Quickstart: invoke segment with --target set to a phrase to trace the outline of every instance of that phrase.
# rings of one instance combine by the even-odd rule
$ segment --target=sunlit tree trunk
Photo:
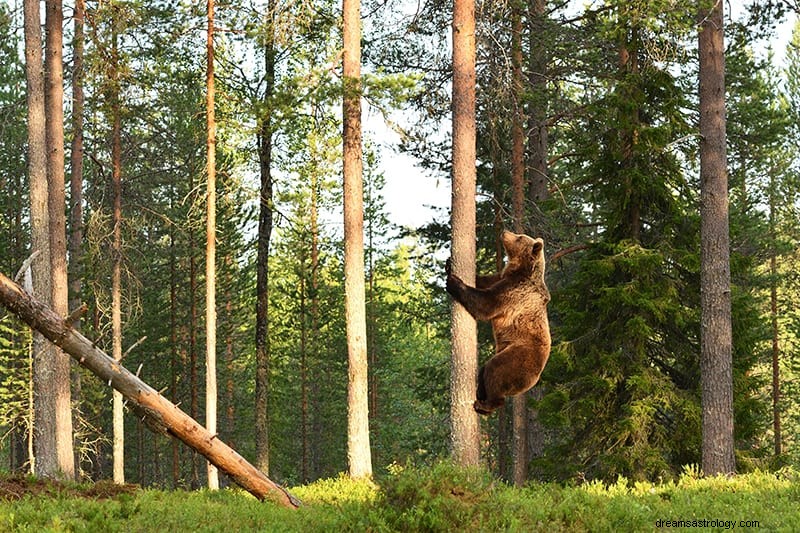
[[[112,301],[112,356],[117,362],[122,360],[121,282],[122,258],[123,258],[121,225],[122,221],[121,199],[122,193],[121,180],[122,174],[121,151],[121,123],[118,36],[115,28],[112,32],[112,55],[109,67],[111,90],[112,136],[111,142],[112,176],[112,283],[111,291]],[[113,390],[113,480],[120,484],[125,482],[124,463],[124,436],[123,397],[119,391]]]
[[[452,192],[452,247],[451,252],[452,272],[468,284],[474,284],[476,267],[476,246],[475,241],[476,209],[475,205],[476,183],[475,65],[475,9],[474,0],[455,0],[453,10],[453,40],[452,155],[453,159]],[[478,417],[473,408],[476,395],[477,359],[477,331],[476,322],[460,304],[454,303],[452,308],[451,327],[452,346],[451,363],[451,450],[455,461],[463,466],[478,465],[480,457]]]
[[[69,310],[80,308],[82,297],[83,258],[83,219],[82,200],[83,178],[83,120],[84,98],[83,86],[84,26],[85,4],[84,0],[76,0],[74,11],[73,62],[72,75],[72,114],[73,134],[70,157],[70,206],[69,259],[69,289],[70,297]],[[72,382],[72,397],[76,415],[80,413],[81,391],[80,371],[73,363]],[[80,472],[80,458],[77,450],[74,458],[76,473]],[[73,323],[73,327],[80,330],[81,326],[81,319],[79,315]],[[75,442],[76,450],[79,443]]]
[[[348,355],[348,459],[350,476],[354,478],[372,477],[369,431],[368,402],[368,378],[365,299],[363,213],[363,192],[361,126],[361,54],[360,41],[361,37],[360,0],[343,0],[343,165],[345,266],[345,303]]]
[[[49,226],[50,236],[50,251],[53,307],[56,312],[68,316],[68,291],[65,200],[65,173],[63,95],[63,65],[62,61],[63,31],[63,16],[61,0],[48,0],[46,4],[45,93]],[[52,392],[55,404],[55,442],[56,462],[54,474],[69,479],[75,476],[74,464],[70,380],[70,357],[57,347],[54,352]]]
[[[524,233],[526,224],[525,199],[525,176],[524,129],[522,63],[522,19],[520,5],[516,3],[512,6],[512,43],[511,48],[513,95],[514,95],[512,123],[512,145],[511,164],[513,229],[518,233]],[[512,449],[513,469],[513,481],[516,486],[523,486],[528,477],[527,410],[528,392],[513,397],[513,445]]]
[[[701,370],[702,392],[702,470],[708,475],[733,473],[735,469],[733,430],[732,350],[728,201],[726,147],[724,58],[723,35],[723,3],[717,0],[710,10],[700,9],[699,52],[700,164],[701,192]]]
[[[47,304],[52,302],[52,292],[50,270],[50,252],[45,114],[44,84],[41,29],[40,24],[40,4],[38,0],[25,0],[24,5],[24,20],[27,96],[27,110],[28,174],[30,190],[31,247],[35,256],[31,264],[33,289],[35,295]],[[54,348],[40,333],[33,331],[33,389],[34,403],[32,471],[37,475],[53,476],[57,471],[57,459],[55,455],[55,414],[54,395],[51,389],[53,381]]]
[[[206,108],[207,130],[207,199],[206,236],[206,429],[213,435],[217,435],[217,386],[216,363],[216,214],[216,174],[215,169],[216,127],[214,107],[215,96],[214,89],[214,48],[213,44],[214,22],[214,0],[207,0],[207,91]],[[212,463],[207,462],[207,480],[209,489],[215,490],[219,488],[219,478],[217,469]]]

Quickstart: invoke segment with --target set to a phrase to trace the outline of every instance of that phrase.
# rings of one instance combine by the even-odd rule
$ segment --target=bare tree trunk
[[[121,153],[121,116],[118,37],[116,27],[112,31],[112,57],[110,63],[110,74],[112,90],[111,97],[112,129],[111,150],[112,168],[112,264],[112,357],[117,361],[121,361],[122,355],[121,284],[122,256],[122,219],[121,198],[122,194],[121,179],[122,172]],[[124,464],[124,436],[123,397],[119,391],[113,390],[113,481],[120,484],[125,482]]]
[[[301,479],[305,484],[309,479],[309,440],[308,421],[309,417],[308,396],[308,335],[306,302],[307,298],[307,290],[305,252],[304,245],[300,253],[300,346],[300,421],[301,443],[301,458],[300,471]]]
[[[372,473],[369,432],[368,399],[368,375],[365,303],[363,215],[363,192],[361,126],[361,46],[360,0],[343,0],[343,145],[344,232],[345,244],[345,303],[348,355],[348,459],[350,476],[354,478],[371,477]]]
[[[514,103],[514,111],[512,121],[512,148],[511,167],[513,226],[516,233],[524,233],[527,219],[525,211],[525,188],[524,133],[523,125],[524,121],[523,104],[522,99],[524,90],[522,76],[522,25],[521,8],[515,3],[512,7],[512,70]],[[513,436],[512,440],[513,480],[515,486],[523,486],[528,477],[527,410],[528,393],[523,393],[512,398],[513,412]]]
[[[476,172],[475,166],[476,148],[475,101],[475,9],[474,0],[455,0],[453,15],[453,86],[452,109],[453,146],[452,205],[451,223],[452,227],[452,272],[470,285],[475,283]],[[452,346],[451,365],[451,448],[454,460],[463,466],[477,466],[480,460],[478,418],[473,406],[476,396],[477,358],[477,331],[476,322],[460,304],[454,303],[452,308],[451,327]]]
[[[269,295],[269,257],[270,241],[273,223],[272,202],[273,188],[271,171],[272,155],[272,135],[271,114],[267,111],[260,118],[258,133],[258,144],[260,171],[260,204],[258,234],[257,262],[256,313],[255,340],[256,350],[255,418],[256,464],[264,472],[269,473],[269,407],[268,403],[269,387],[269,317],[268,313]],[[267,6],[267,27],[265,31],[264,53],[265,57],[265,85],[264,102],[268,107],[274,91],[275,73],[274,22],[274,0],[269,0]]]
[[[723,7],[721,1],[717,1],[710,11],[701,10],[699,40],[700,67],[699,72],[701,212],[701,365],[702,399],[702,467],[705,475],[727,474],[735,471],[733,431],[732,360],[728,201],[726,147],[724,61],[723,32]]]
[[[199,412],[198,403],[197,352],[197,340],[196,336],[197,322],[197,281],[194,228],[188,228],[189,240],[189,323],[188,327],[189,347],[189,360],[190,416],[196,420]],[[190,484],[193,489],[199,488],[199,477],[198,458],[194,452],[190,456]],[[194,191],[194,177],[190,172],[189,183],[189,190]]]
[[[66,238],[64,149],[63,80],[62,48],[63,44],[63,16],[61,0],[47,0],[46,8],[45,91],[48,192],[51,273],[54,310],[64,316],[68,316],[68,288]],[[74,464],[70,383],[70,358],[60,350],[56,349],[54,358],[52,391],[55,403],[56,475],[74,479],[75,473]]]
[[[170,251],[170,352],[171,358],[170,369],[171,377],[170,388],[171,400],[173,404],[178,404],[178,392],[177,388],[178,380],[178,364],[179,354],[178,349],[177,316],[177,273],[175,243],[175,229],[173,225],[170,228],[170,243],[169,247]],[[171,469],[173,488],[177,488],[180,480],[180,457],[177,442],[172,440],[172,467]]]
[[[769,222],[771,247],[770,254],[770,304],[772,347],[772,397],[774,452],[776,456],[782,455],[782,438],[780,404],[781,393],[779,327],[778,322],[778,284],[776,223],[775,204],[776,186],[774,173],[770,173],[769,202]]]
[[[30,217],[32,250],[35,255],[31,263],[33,292],[46,303],[52,302],[52,292],[50,272],[50,250],[47,169],[46,129],[42,48],[40,21],[40,4],[38,0],[24,0],[24,22],[27,93],[28,151],[28,174],[30,186]],[[54,476],[57,472],[57,460],[55,456],[55,414],[54,395],[50,389],[53,380],[54,348],[42,335],[34,331],[33,340],[33,381],[34,415],[32,431],[33,442],[32,471],[35,475]]]
[[[214,48],[213,44],[214,22],[214,0],[207,0],[207,96],[206,107],[207,129],[207,203],[206,248],[206,428],[214,436],[217,432],[217,386],[216,363],[216,217],[216,174],[215,170],[216,126],[214,108]],[[219,489],[219,479],[216,467],[210,461],[207,465],[208,488],[212,490]]]
[[[549,197],[548,179],[548,168],[549,140],[547,118],[547,105],[548,101],[547,88],[548,64],[546,14],[546,0],[531,0],[528,13],[529,33],[529,73],[530,93],[528,107],[528,133],[527,164],[529,196],[533,202],[541,202]],[[528,462],[534,458],[541,457],[544,453],[544,430],[538,416],[538,410],[528,408],[527,431],[527,448]],[[529,398],[535,401],[541,400],[545,392],[541,382],[527,394]],[[532,231],[536,230],[537,224],[528,221]]]
[[[72,82],[72,113],[73,135],[70,158],[70,200],[69,273],[70,278],[69,287],[70,294],[69,309],[77,309],[81,306],[82,296],[83,256],[83,223],[82,198],[83,176],[83,121],[84,99],[83,86],[84,26],[85,4],[84,0],[76,0],[74,13],[73,59]],[[72,396],[77,425],[81,409],[81,376],[77,366],[73,364],[72,381]],[[79,443],[75,441],[74,460],[76,474],[80,477],[80,459],[78,451]],[[80,331],[81,325],[81,317],[77,316],[72,326]]]
[[[86,368],[121,392],[152,431],[174,436],[211,461],[243,488],[261,500],[269,499],[284,506],[295,508],[301,504],[293,496],[251,465],[242,457],[151,387],[99,349],[89,340],[71,328],[67,322],[41,302],[35,300],[7,277],[0,272],[0,302],[30,326],[40,331]]]
[[[549,197],[549,192],[547,180],[548,164],[548,134],[546,104],[547,67],[548,61],[547,57],[545,16],[546,0],[531,0],[529,11],[530,38],[529,75],[530,91],[532,96],[529,103],[528,124],[528,175],[530,199],[534,202],[539,202]]]

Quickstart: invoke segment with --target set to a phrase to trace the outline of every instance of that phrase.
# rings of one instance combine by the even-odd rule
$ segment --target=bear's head
[[[543,280],[544,276],[545,263],[543,239],[539,238],[535,239],[525,234],[518,234],[505,230],[501,236],[501,241],[508,257],[508,261],[504,272],[509,273],[517,271],[523,271],[532,278]]]

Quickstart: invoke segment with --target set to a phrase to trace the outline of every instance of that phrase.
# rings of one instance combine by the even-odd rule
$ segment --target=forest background
[[[553,351],[536,397],[528,398],[530,479],[671,479],[700,460],[698,122],[695,2],[664,0],[653,2],[530,2],[521,21],[525,90],[520,98],[513,89],[511,2],[478,3],[478,243],[480,272],[498,268],[498,228],[512,225],[510,171],[514,110],[524,110],[528,177],[527,233],[544,237],[549,253],[574,250],[548,265]],[[274,225],[269,256],[269,366],[268,421],[270,477],[291,485],[334,475],[347,468],[347,352],[344,321],[341,211],[340,3],[309,0],[269,4],[230,1],[217,7],[218,325],[220,436],[246,457],[256,457],[256,249],[264,125],[269,116]],[[203,419],[203,270],[205,162],[205,12],[199,3],[87,2],[83,86],[86,94],[80,254],[71,253],[70,274],[81,281],[79,298],[90,306],[81,330],[111,352],[111,134],[118,113],[122,139],[122,315],[126,365],[198,419]],[[365,114],[384,124],[367,136],[364,167],[370,429],[374,467],[431,462],[448,453],[449,299],[443,291],[443,261],[449,254],[449,219],[443,206],[427,224],[391,225],[389,204],[398,211],[436,202],[412,175],[445,185],[449,172],[450,4],[431,2],[363,2]],[[726,18],[726,42],[736,449],[738,470],[798,465],[798,358],[797,271],[798,119],[800,111],[800,33],[793,34],[780,69],[766,50],[793,5],[761,0]],[[25,166],[26,118],[21,5],[4,1],[0,16],[0,270],[13,275],[30,255],[29,200]],[[0,464],[15,472],[29,465],[31,417],[30,333],[6,313],[0,319]],[[125,479],[144,485],[197,487],[205,484],[201,458],[163,436],[151,435],[132,412],[125,415]],[[111,389],[75,368],[73,386],[76,461],[80,475],[92,480],[111,476]],[[511,478],[511,417],[509,413],[482,420],[482,459],[499,476]],[[66,12],[65,85],[71,84],[71,17]],[[481,361],[494,349],[489,329],[480,330]],[[399,187],[385,185],[398,167],[410,175]]]

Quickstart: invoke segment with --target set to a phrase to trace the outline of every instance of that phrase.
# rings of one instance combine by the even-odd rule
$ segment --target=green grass
[[[734,530],[796,531],[800,523],[800,475],[791,470],[778,473],[752,473],[730,478],[700,478],[689,471],[677,481],[658,484],[628,482],[623,479],[612,485],[589,483],[574,487],[533,483],[522,489],[511,488],[482,471],[460,469],[444,462],[428,468],[397,469],[376,484],[351,481],[344,476],[290,489],[305,505],[295,511],[260,502],[241,490],[184,492],[180,491],[137,490],[117,493],[81,487],[54,488],[32,491],[18,500],[0,499],[0,531],[140,531],[223,532],[256,531],[305,532],[374,531],[429,532],[471,531],[593,531],[658,531],[657,520],[684,521],[703,526],[702,520],[721,522],[703,530],[726,531],[724,520],[734,524]],[[664,527],[664,530],[685,530],[689,528]]]

